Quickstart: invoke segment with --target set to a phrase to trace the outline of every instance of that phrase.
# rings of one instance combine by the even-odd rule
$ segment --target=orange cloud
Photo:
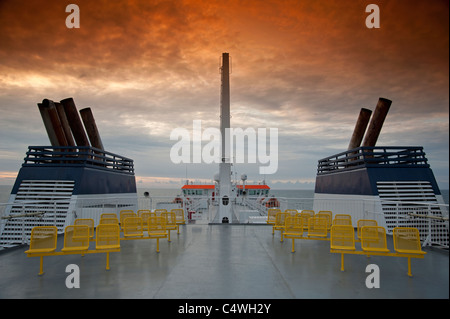
[[[106,147],[114,152],[126,154],[137,148],[136,164],[147,171],[138,174],[152,176],[158,175],[146,163],[149,153],[153,154],[155,145],[168,153],[167,144],[170,130],[175,127],[190,128],[194,119],[200,119],[209,124],[219,123],[218,110],[220,89],[219,60],[221,52],[230,52],[232,59],[231,98],[232,125],[280,127],[280,136],[294,137],[300,153],[312,139],[320,145],[344,145],[348,143],[359,109],[363,107],[374,108],[380,95],[394,101],[381,138],[387,140],[406,138],[401,144],[416,141],[414,131],[425,118],[440,119],[431,132],[420,136],[424,143],[437,135],[448,150],[448,140],[441,138],[448,130],[449,79],[448,66],[448,1],[396,0],[377,0],[381,14],[381,30],[366,29],[365,22],[367,1],[341,0],[231,0],[227,1],[205,0],[117,0],[113,1],[99,0],[16,0],[0,2],[0,83],[2,87],[0,125],[11,131],[17,125],[34,129],[21,132],[20,144],[12,137],[13,145],[25,145],[41,131],[42,143],[48,141],[39,119],[24,119],[20,112],[38,115],[36,104],[44,98],[57,100],[72,96],[80,107],[92,106]],[[67,29],[65,6],[75,2],[80,8],[80,29]],[[403,120],[411,124],[402,128],[403,134],[394,129]],[[129,140],[139,141],[140,145],[130,148]],[[318,157],[329,155],[326,148]]]

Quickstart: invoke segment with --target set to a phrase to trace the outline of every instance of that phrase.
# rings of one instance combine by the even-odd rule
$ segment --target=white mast
[[[229,53],[222,53],[222,66],[220,67],[221,75],[221,87],[220,110],[220,127],[222,143],[221,152],[221,162],[219,165],[219,180],[220,196],[218,218],[218,222],[232,222],[231,183],[231,162],[229,156],[230,152],[229,147],[226,142],[229,142],[225,135],[229,133],[230,123],[230,83],[229,76],[230,72]]]

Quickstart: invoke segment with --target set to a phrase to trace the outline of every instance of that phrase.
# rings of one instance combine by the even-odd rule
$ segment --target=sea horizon
[[[276,197],[293,198],[314,198],[314,189],[280,189],[276,188],[270,190],[270,194]],[[149,192],[150,196],[157,197],[175,197],[181,194],[181,188],[165,188],[145,187],[141,187],[137,186],[137,192],[138,196],[143,196],[145,192]],[[0,203],[6,203],[8,202],[13,185],[0,185]],[[442,189],[441,192],[445,204],[449,204],[449,189]]]

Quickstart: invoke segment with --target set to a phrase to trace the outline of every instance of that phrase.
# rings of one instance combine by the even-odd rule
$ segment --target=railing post
[[[25,231],[25,217],[23,217],[22,220],[22,244],[25,244],[26,240]],[[25,211],[24,205],[22,205],[22,215],[24,215]]]
[[[54,205],[54,226],[57,226],[57,203],[55,200],[53,207]]]
[[[427,240],[424,241],[423,246],[424,248],[427,244],[431,246],[432,238],[431,239],[432,233],[432,218],[428,218],[428,231]],[[428,216],[431,216],[431,206],[428,206],[427,213]]]
[[[397,201],[396,206],[396,226],[399,227],[399,204]]]

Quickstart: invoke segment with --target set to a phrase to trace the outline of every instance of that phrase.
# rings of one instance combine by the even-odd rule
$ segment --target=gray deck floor
[[[412,259],[413,279],[407,276],[407,259],[377,256],[345,255],[345,272],[340,272],[340,254],[330,254],[328,241],[296,240],[296,252],[291,254],[291,240],[286,240],[281,244],[278,231],[273,237],[270,226],[216,225],[189,224],[181,227],[181,233],[172,232],[170,244],[165,238],[160,241],[160,253],[156,253],[156,240],[121,241],[121,252],[111,253],[111,270],[105,271],[106,254],[89,254],[83,257],[76,255],[44,257],[44,275],[39,277],[39,257],[28,258],[24,252],[27,248],[21,248],[0,254],[0,298],[150,298],[189,299],[240,298],[244,299],[343,298],[449,298],[449,254],[428,248],[424,259]],[[77,264],[80,269],[80,288],[68,289],[65,284],[68,275],[65,271],[67,264]],[[367,264],[377,264],[380,269],[380,288],[368,289],[365,284],[368,275],[365,271]],[[58,251],[62,245],[63,237],[58,237]],[[392,241],[387,246],[392,249]]]

